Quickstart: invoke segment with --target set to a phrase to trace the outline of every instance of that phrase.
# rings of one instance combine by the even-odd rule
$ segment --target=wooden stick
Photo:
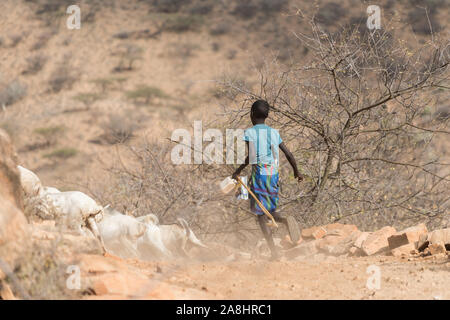
[[[254,199],[261,208],[266,215],[267,216],[271,219],[274,226],[278,228],[278,226],[274,218],[267,210],[264,206],[257,198],[255,194],[244,184],[240,178],[241,177],[237,177],[237,181],[243,186],[244,186]]]

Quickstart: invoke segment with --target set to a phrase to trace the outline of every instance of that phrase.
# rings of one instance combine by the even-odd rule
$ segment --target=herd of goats
[[[136,217],[120,213],[108,205],[104,207],[99,205],[90,196],[78,191],[62,192],[52,187],[44,187],[36,174],[21,166],[17,166],[20,173],[20,179],[24,194],[25,209],[45,220],[54,220],[63,231],[80,233],[80,235],[97,238],[101,245],[104,254],[111,254],[126,259],[138,259],[148,261],[181,257],[186,259],[188,248],[194,246],[207,248],[195,235],[184,219],[178,218],[175,224],[161,225],[157,216],[153,214]]]

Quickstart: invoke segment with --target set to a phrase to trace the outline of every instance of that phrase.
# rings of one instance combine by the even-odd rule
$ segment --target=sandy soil
[[[403,259],[387,256],[340,258],[318,255],[313,258],[304,258],[294,261],[283,260],[274,262],[262,260],[234,261],[230,263],[216,262],[196,263],[184,265],[161,265],[159,279],[165,283],[189,290],[195,289],[204,292],[207,299],[436,299],[450,299],[450,261],[446,257],[410,258]],[[367,270],[370,265],[378,266],[380,270],[380,289],[367,289],[367,280],[371,275]]]

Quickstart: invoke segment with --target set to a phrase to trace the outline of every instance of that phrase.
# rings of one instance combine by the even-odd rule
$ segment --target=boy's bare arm
[[[301,181],[303,180],[303,176],[298,172],[297,164],[296,164],[294,156],[292,154],[285,145],[283,141],[279,146],[281,150],[282,150],[293,169],[294,173],[294,177]]]
[[[236,178],[240,175],[241,171],[249,164],[249,143],[250,142],[246,141],[247,155],[244,163],[236,169],[237,170],[233,173],[232,178],[236,180],[237,180]]]

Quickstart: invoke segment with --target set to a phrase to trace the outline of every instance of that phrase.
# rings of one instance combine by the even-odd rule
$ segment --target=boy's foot
[[[287,220],[287,225],[290,237],[292,242],[295,244],[299,241],[301,236],[300,233],[300,229],[297,222],[293,216],[289,216],[285,219]]]

